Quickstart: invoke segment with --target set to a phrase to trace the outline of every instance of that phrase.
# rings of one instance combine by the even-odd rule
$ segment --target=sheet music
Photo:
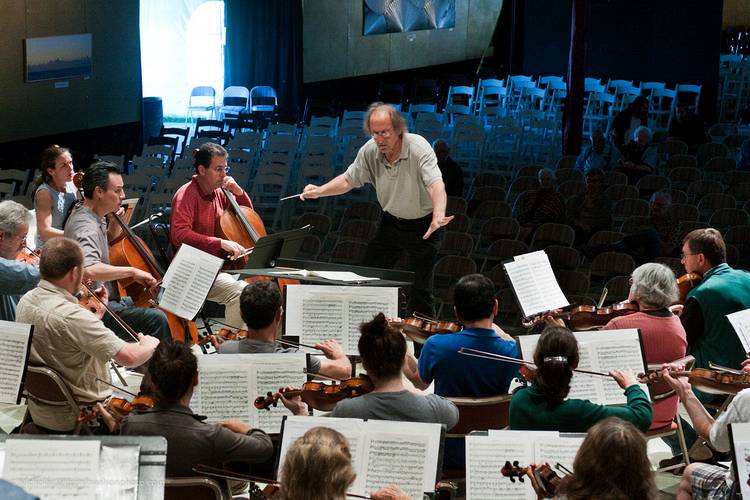
[[[327,427],[332,428],[341,433],[347,439],[354,469],[359,472],[363,459],[362,455],[364,436],[364,421],[359,419],[326,417],[286,416],[284,424],[280,451],[279,468],[279,481],[283,483],[282,472],[282,467],[287,452],[290,446],[310,429],[316,427]]]
[[[135,445],[121,446],[111,446],[101,445],[99,472],[97,486],[97,500],[136,500],[138,496],[140,446]]]
[[[623,329],[621,330],[608,330],[573,332],[579,343],[579,369],[606,373],[614,369],[630,369],[636,374],[646,370],[638,329]],[[578,373],[574,373],[571,382],[570,399],[587,399],[597,404],[610,405],[627,403],[627,399],[623,391],[612,378]],[[517,337],[524,359],[533,359],[533,354],[540,335],[528,335]],[[646,385],[640,384],[645,393],[649,394]]]
[[[199,312],[225,260],[188,245],[182,244],[165,274],[161,285],[163,290],[159,298],[159,305],[163,308],[186,320],[192,320]]]
[[[735,331],[746,353],[750,353],[750,309],[736,312],[727,315],[727,318]]]
[[[503,264],[524,316],[529,317],[544,312],[570,305],[558,284],[548,258],[543,250],[516,256],[513,261]]]
[[[740,492],[743,499],[750,499],[750,468],[750,423],[732,423],[730,426],[732,440],[731,447],[734,460],[734,471],[736,475],[735,480],[740,486]]]
[[[100,441],[96,440],[53,440],[7,439],[5,450],[6,454],[3,469],[3,479],[16,484],[30,493],[46,500],[89,499],[96,500],[97,482],[99,463]]]
[[[313,345],[329,338],[336,340],[347,354],[359,354],[357,346],[359,335],[358,327],[361,322],[370,320],[381,311],[387,316],[394,317],[398,315],[398,287],[361,287],[302,285],[288,285],[287,290],[287,298],[285,331],[287,335],[299,335],[301,343]]]
[[[516,477],[514,482],[501,474],[501,470],[507,461],[518,461],[518,467],[525,467],[531,464],[549,463],[551,467],[557,462],[571,469],[576,454],[584,437],[561,437],[558,432],[544,431],[494,431],[486,436],[472,435],[466,436],[466,456],[467,500],[521,499],[536,500],[536,495],[527,476],[522,484]]]
[[[342,433],[350,443],[350,450],[357,475],[355,482],[349,491],[356,494],[367,494],[389,484],[397,484],[414,498],[421,498],[424,491],[432,491],[436,480],[441,440],[441,425],[424,423],[332,418],[324,417],[288,417],[284,426],[279,464],[283,464],[289,446],[310,428],[320,426],[332,428]]]
[[[306,355],[302,353],[281,353],[279,354],[226,354],[198,357],[199,383],[194,392],[190,407],[197,413],[207,416],[209,422],[220,422],[230,419],[238,419],[270,433],[278,433],[283,415],[289,413],[280,403],[269,411],[256,409],[253,404],[255,399],[260,396],[266,396],[266,392],[276,392],[283,386],[301,386],[305,381]]]
[[[27,324],[5,321],[0,321],[0,403],[20,404],[21,387],[23,376],[28,359],[29,347],[32,333],[32,326]]]

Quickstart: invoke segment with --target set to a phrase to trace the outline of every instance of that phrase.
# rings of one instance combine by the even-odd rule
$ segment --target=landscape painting
[[[92,34],[82,34],[25,39],[26,73],[26,82],[30,82],[77,77],[89,77],[92,72]]]

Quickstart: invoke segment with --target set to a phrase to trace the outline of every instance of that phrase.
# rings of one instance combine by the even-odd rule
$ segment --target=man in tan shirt
[[[104,326],[100,317],[79,305],[78,300],[74,295],[78,292],[83,274],[83,255],[80,245],[73,240],[61,236],[47,241],[40,262],[41,281],[37,287],[23,296],[17,305],[17,322],[35,325],[29,361],[31,365],[45,365],[57,371],[69,386],[75,399],[83,405],[102,401],[111,395],[113,389],[104,382],[112,382],[107,364],[110,359],[124,366],[135,367],[148,361],[159,342],[155,337],[138,334],[138,343],[128,343],[120,339],[109,329]],[[28,404],[32,419],[38,427],[59,432],[71,431],[75,428],[77,415],[65,407],[47,405],[30,398]],[[101,291],[101,299],[106,302],[106,291]]]

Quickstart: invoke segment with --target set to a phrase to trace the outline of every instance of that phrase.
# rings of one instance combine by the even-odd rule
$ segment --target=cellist
[[[234,195],[239,205],[252,208],[252,202],[247,194],[227,172],[227,151],[220,145],[208,142],[194,152],[194,160],[195,174],[190,181],[179,188],[173,197],[170,231],[170,240],[175,251],[184,243],[216,256],[240,257],[247,250],[236,242],[214,236],[216,222],[227,209],[229,201],[221,188],[226,189]],[[226,305],[226,322],[233,327],[240,328],[242,324],[239,305],[239,296],[247,283],[233,279],[228,273],[219,273],[206,299]]]
[[[112,163],[101,161],[93,164],[85,170],[82,185],[84,201],[75,206],[65,224],[64,236],[78,241],[84,251],[84,263],[88,277],[96,282],[104,282],[109,296],[109,307],[137,331],[152,335],[162,340],[172,338],[167,318],[160,309],[135,307],[129,297],[120,297],[115,279],[131,278],[146,287],[153,287],[158,282],[151,274],[135,267],[111,265],[109,257],[109,243],[121,230],[117,224],[108,224],[110,214],[119,211],[121,202],[125,197],[123,180],[118,168]],[[104,324],[116,333],[121,339],[131,340],[130,335],[109,315],[105,315]]]

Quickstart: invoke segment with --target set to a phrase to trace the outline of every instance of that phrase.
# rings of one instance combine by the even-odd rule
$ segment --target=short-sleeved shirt
[[[399,157],[392,165],[379,150],[375,141],[371,139],[361,147],[355,160],[344,173],[345,178],[355,189],[367,183],[371,183],[375,188],[378,200],[383,210],[398,218],[405,219],[418,219],[429,215],[433,210],[432,201],[427,188],[442,178],[433,149],[424,138],[416,134],[404,133],[402,139],[402,145]]]
[[[58,191],[46,183],[42,183],[37,189],[35,193],[35,204],[36,202],[36,192],[47,190],[51,198],[51,227],[62,230],[65,217],[69,209],[77,200],[76,189],[72,182],[66,182],[64,192]],[[44,243],[39,233],[36,234],[36,245],[39,249]]]
[[[64,236],[78,241],[82,248],[84,257],[84,266],[88,267],[100,263],[109,264],[109,247],[106,218],[100,217],[88,207],[81,204],[73,208],[72,212],[65,225]],[[109,293],[109,297],[113,299],[119,297],[116,287],[110,281],[106,285]]]
[[[40,274],[37,266],[14,260],[11,260],[0,257],[0,320],[11,321],[15,321],[16,317],[16,307],[21,295],[36,287],[40,279]]]
[[[249,338],[239,340],[227,341],[221,344],[218,352],[221,354],[270,353],[297,353],[298,349],[294,347],[290,347],[286,348],[278,344]],[[315,373],[320,373],[321,361],[314,356],[308,356],[308,370]]]
[[[404,390],[396,392],[371,392],[355,398],[347,399],[338,402],[330,415],[332,417],[370,419],[432,423],[440,423],[446,425],[446,429],[450,430],[458,421],[458,410],[454,403],[434,394],[421,395]]]
[[[431,336],[423,346],[419,358],[419,375],[426,384],[435,381],[434,394],[446,397],[484,397],[507,393],[511,381],[518,372],[518,365],[462,355],[458,352],[461,347],[469,348],[506,356],[519,358],[519,351],[515,341],[500,338],[492,329],[476,328],[469,328],[456,333]]]
[[[125,344],[92,313],[79,305],[77,299],[67,291],[43,279],[38,287],[24,295],[19,301],[17,311],[17,321],[34,325],[29,363],[33,365],[45,365],[58,372],[69,386],[75,399],[82,404],[100,401],[111,395],[111,388],[96,378],[110,383],[108,363]],[[33,421],[37,424],[53,430],[68,431],[74,429],[76,416],[65,407],[44,405],[30,399],[29,408]]]

